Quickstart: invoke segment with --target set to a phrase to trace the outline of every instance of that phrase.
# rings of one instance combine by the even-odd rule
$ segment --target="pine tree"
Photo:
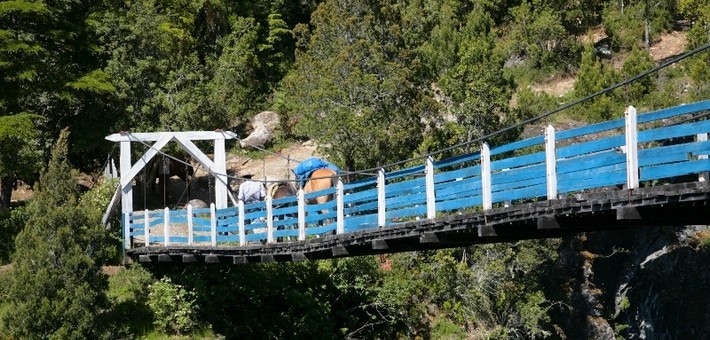
[[[16,252],[12,255],[13,266],[8,275],[10,283],[7,289],[9,306],[2,318],[5,327],[14,338],[54,338],[59,339],[96,338],[102,329],[97,322],[107,308],[105,293],[107,282],[93,256],[100,245],[97,241],[97,233],[102,231],[99,222],[89,218],[79,200],[79,195],[74,176],[76,172],[71,169],[67,161],[68,132],[64,129],[54,148],[49,166],[42,176],[43,190],[39,191],[27,209],[28,219],[25,227],[16,238]]]

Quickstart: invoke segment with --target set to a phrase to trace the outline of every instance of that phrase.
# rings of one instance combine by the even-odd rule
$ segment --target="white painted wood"
[[[123,181],[124,175],[127,177],[131,167],[131,146],[130,142],[121,142],[120,149],[120,174]],[[122,194],[121,200],[122,202],[122,214],[131,213],[133,208],[133,202],[132,185],[128,185],[124,186],[121,186]]]
[[[699,174],[699,179],[698,177],[699,182],[706,182],[710,181],[710,174],[707,172],[703,172]],[[708,133],[702,133],[697,135],[697,141],[699,142],[703,142],[708,140]],[[708,155],[707,154],[705,155],[700,155],[699,154],[698,159],[708,159]]]
[[[267,243],[274,243],[274,239],[273,210],[272,198],[270,194],[267,194],[265,202],[266,206],[267,228]]]
[[[306,233],[305,230],[305,206],[304,191],[300,188],[297,193],[298,205],[298,225],[299,231],[298,236],[298,240],[305,240]]]
[[[385,186],[386,184],[385,171],[382,167],[378,171],[377,187],[378,195],[378,227],[384,227],[386,223],[386,197]]]
[[[121,186],[124,187],[130,185],[133,180],[148,163],[152,158],[156,156],[165,145],[172,140],[172,133],[166,132],[159,140],[155,142],[147,152],[133,165],[131,167],[129,171],[121,174]],[[121,165],[123,168],[123,160],[121,160]],[[130,160],[127,164],[131,164]]]
[[[226,173],[225,138],[214,139],[214,159],[215,167],[214,171],[215,181],[215,201],[217,209],[222,209],[227,207],[227,187],[228,181]]]
[[[117,185],[113,196],[110,202],[106,208],[104,213],[102,217],[102,224],[106,227],[107,231],[110,227],[109,223],[109,219],[113,214],[122,194],[122,191],[120,185]]]
[[[182,132],[171,132],[174,136],[192,140],[203,140],[226,139],[231,139],[236,138],[237,135],[229,131],[186,131]],[[117,133],[108,136],[104,139],[115,142],[140,141],[148,142],[152,141],[156,141],[161,138],[164,132],[155,132],[141,133],[138,132],[134,133]]]
[[[481,147],[481,163],[482,185],[482,201],[483,209],[487,210],[492,208],[492,194],[490,156],[490,149],[488,143],[484,142]]]
[[[635,189],[639,187],[638,162],[637,114],[636,110],[633,106],[629,106],[625,112],[625,128],[626,150],[627,180],[627,189]]]
[[[238,219],[239,237],[239,241],[241,246],[244,246],[246,244],[245,235],[245,220],[244,216],[245,214],[245,210],[243,201],[239,200],[237,204],[238,210]]]
[[[211,233],[210,231],[211,237],[211,244],[213,247],[217,245],[217,224],[216,211],[215,204],[211,202],[210,207],[210,219]]]
[[[199,163],[206,167],[210,171],[216,171],[216,164],[206,155],[193,143],[189,140],[179,136],[175,136],[174,141],[179,145],[194,159]]]
[[[163,232],[164,240],[164,246],[168,247],[169,243],[170,231],[170,211],[168,207],[165,207],[164,210],[164,225],[163,223],[164,228]]]
[[[337,215],[336,234],[343,234],[344,232],[344,190],[344,186],[341,178],[339,176],[336,186],[336,195]]]
[[[556,165],[556,145],[555,130],[552,125],[548,125],[545,131],[545,141],[546,163],[547,187],[547,199],[556,199],[558,196]]]
[[[434,174],[433,157],[428,155],[425,162],[425,183],[426,191],[427,213],[427,218],[432,219],[436,217],[436,206],[435,189]]]
[[[130,235],[130,212],[124,212],[123,215],[123,220],[124,222],[122,224],[123,228],[124,248],[125,249],[129,249],[131,248]]]
[[[150,233],[149,229],[150,227],[149,214],[149,210],[145,208],[144,213],[144,228],[145,246],[149,246],[150,244]]]
[[[193,220],[193,208],[191,204],[187,204],[187,211],[188,231],[188,245],[192,245],[194,242],[194,238],[193,225],[194,227]]]

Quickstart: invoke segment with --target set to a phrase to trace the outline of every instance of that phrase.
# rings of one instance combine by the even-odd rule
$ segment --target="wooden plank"
[[[559,131],[557,133],[557,140],[560,141],[571,138],[602,132],[610,130],[624,127],[624,119],[622,118],[613,120],[585,126],[569,130]]]
[[[172,262],[172,259],[170,255],[166,254],[158,254],[157,258],[157,262],[165,263],[166,262]]]
[[[545,181],[537,185],[532,186],[523,188],[505,190],[492,193],[492,200],[496,203],[511,200],[542,197],[547,195],[547,189]]]
[[[697,133],[702,132],[710,131],[710,120],[704,120],[702,121],[695,122],[679,125],[677,125],[652,129],[639,132],[638,137],[639,143],[643,143],[657,140],[674,138],[691,136],[695,136]]]
[[[508,168],[512,168],[523,167],[534,164],[541,163],[545,162],[545,152],[536,152],[536,153],[514,157],[504,159],[491,162],[491,171],[502,170]]]
[[[579,144],[575,144],[557,149],[557,155],[558,159],[568,158],[582,155],[617,148],[625,144],[625,136],[622,134],[617,135]]]
[[[417,178],[404,181],[395,182],[391,182],[388,175],[387,192],[387,196],[397,196],[404,193],[409,193],[419,191],[425,191],[425,185],[426,185],[424,177]]]
[[[476,152],[476,153],[467,154],[456,156],[442,160],[436,161],[432,164],[435,169],[439,169],[458,165],[462,163],[469,162],[474,162],[480,161],[480,153]]]
[[[583,170],[595,169],[618,164],[625,164],[626,159],[625,154],[612,150],[603,152],[576,157],[570,159],[558,160],[557,172],[558,176],[577,172]],[[558,182],[561,181],[558,177]]]
[[[433,232],[425,232],[420,235],[420,237],[419,242],[423,244],[436,243],[440,243],[441,241],[437,233]]]
[[[334,257],[347,256],[349,255],[349,251],[347,250],[345,246],[341,245],[336,245],[332,247],[331,248],[332,256]]]
[[[128,133],[114,133],[104,138],[109,141],[118,142],[142,141],[147,142],[156,141],[162,137],[165,132],[130,132]],[[203,140],[226,139],[233,139],[235,135],[228,131],[223,132],[209,131],[186,131],[182,132],[170,132],[173,134],[182,138],[193,140]]]
[[[544,143],[544,136],[537,136],[531,138],[515,142],[510,143],[490,149],[491,156],[528,147]]]
[[[692,113],[710,109],[710,100],[701,101],[689,104],[685,104],[652,112],[642,114],[638,116],[638,123],[644,123],[656,120],[668,118],[689,113]]]
[[[521,181],[536,178],[545,177],[546,173],[546,166],[543,162],[539,164],[530,166],[522,168],[518,168],[512,169],[505,171],[498,172],[491,175],[492,179],[492,183],[504,183]]]
[[[265,254],[260,256],[260,262],[265,263],[272,263],[276,261],[274,255],[270,254]]]
[[[424,165],[419,165],[421,166],[417,166],[389,172],[387,176],[389,180],[396,179],[402,177],[416,175],[423,175],[424,173]]]
[[[191,254],[186,254],[182,255],[182,263],[192,263],[197,262],[197,260],[195,256]]]
[[[463,208],[479,206],[482,204],[482,196],[472,196],[458,199],[454,199],[445,201],[437,201],[437,211],[446,211],[457,210]]]
[[[640,220],[641,218],[640,214],[637,208],[633,207],[634,206],[631,206],[627,207],[622,207],[615,209],[616,211],[616,219],[619,220]]]
[[[699,173],[706,171],[710,171],[710,159],[702,159],[679,163],[669,164],[650,166],[641,168],[640,180],[646,180],[667,178],[684,175]]]
[[[304,261],[308,260],[308,259],[304,253],[300,252],[293,252],[295,253],[291,253],[291,259],[293,262],[297,262]]]
[[[542,229],[540,230],[549,229],[559,229],[560,225],[555,216],[542,216],[537,218],[537,229]]]
[[[460,169],[437,173],[434,176],[434,181],[437,186],[442,183],[456,180],[469,178],[476,177],[480,177],[481,170],[480,169],[480,165],[476,165]]]
[[[492,192],[496,192],[513,189],[529,187],[547,183],[546,177],[542,176],[530,179],[522,181],[510,182],[503,183],[499,184],[494,183],[492,186]]]
[[[387,250],[390,248],[389,247],[386,240],[382,239],[376,239],[371,241],[371,245],[372,249],[377,250]]]
[[[425,203],[420,205],[412,207],[395,210],[388,210],[386,214],[386,220],[390,221],[395,218],[411,217],[418,216],[424,216],[427,211]]]

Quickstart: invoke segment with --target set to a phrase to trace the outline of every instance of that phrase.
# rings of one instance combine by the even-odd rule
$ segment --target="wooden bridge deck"
[[[412,222],[385,228],[365,230],[339,235],[330,235],[308,240],[240,246],[184,246],[180,245],[139,247],[128,249],[126,254],[143,262],[162,262],[185,263],[197,262],[234,264],[268,262],[300,261],[407,251],[458,247],[484,243],[511,242],[526,239],[550,238],[587,231],[600,231],[655,226],[710,225],[710,182],[690,182],[635,189],[624,189],[578,194],[568,198],[548,200]]]

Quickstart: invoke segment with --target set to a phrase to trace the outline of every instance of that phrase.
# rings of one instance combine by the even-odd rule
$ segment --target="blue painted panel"
[[[491,186],[492,192],[496,192],[500,191],[509,190],[517,188],[521,188],[541,184],[546,184],[547,180],[546,175],[522,181],[509,182],[500,184],[494,184]]]
[[[645,180],[666,178],[697,173],[701,172],[710,171],[710,159],[703,159],[701,160],[696,160],[680,163],[652,166],[641,168],[640,173],[640,180]]]
[[[201,208],[199,209],[193,209],[193,214],[197,215],[198,214],[210,214],[210,208]]]
[[[202,226],[198,227],[193,226],[193,232],[211,232],[211,227],[206,227]]]
[[[435,195],[437,200],[445,198],[451,195],[455,195],[465,191],[469,195],[480,194],[481,190],[481,182],[479,178],[475,179],[471,179],[454,182],[447,183],[447,185],[436,186]]]
[[[626,172],[626,162],[611,165],[603,166],[595,168],[582,170],[563,174],[558,174],[558,188],[560,185],[564,185],[569,182],[573,182],[581,180],[592,179],[607,176],[605,174],[619,171]]]
[[[617,136],[608,137],[593,141],[564,147],[557,150],[557,157],[558,159],[571,157],[590,153],[599,151],[603,151],[624,145],[625,143],[625,135],[615,135]]]
[[[274,220],[273,223],[274,227],[280,227],[289,226],[298,227],[298,221],[297,217],[293,217],[293,218]]]
[[[245,211],[258,210],[264,210],[265,208],[265,202],[261,201],[257,201],[259,202],[255,202],[247,204],[244,205]]]
[[[494,192],[492,194],[492,203],[503,202],[508,200],[512,200],[528,198],[533,198],[540,197],[548,195],[547,194],[546,184],[541,184],[524,188],[514,189],[504,191]]]
[[[421,193],[417,194],[404,196],[401,196],[389,199],[386,200],[386,209],[396,209],[400,207],[407,206],[415,204],[422,204],[422,203],[426,204],[426,193]]]
[[[387,193],[391,192],[395,192],[405,190],[411,190],[418,187],[423,188],[425,185],[425,177],[420,177],[422,178],[410,179],[410,180],[386,184],[386,189]]]
[[[469,207],[480,206],[482,203],[480,196],[479,197],[467,198],[458,199],[445,201],[446,202],[436,202],[436,212],[442,212],[456,210]]]
[[[264,219],[266,216],[266,211],[264,210],[260,210],[262,211],[258,211],[247,213],[245,213],[245,220],[251,220],[261,218],[263,217]]]
[[[417,174],[423,174],[424,172],[424,167],[422,164],[421,166],[417,166],[409,168],[394,171],[386,174],[387,179],[395,179],[401,177]]]
[[[476,161],[480,161],[480,152],[475,152],[477,153],[468,154],[457,156],[442,160],[436,161],[433,164],[434,169],[438,169],[446,167],[460,164],[466,162]]]
[[[372,214],[356,216],[349,216],[345,218],[344,223],[346,229],[350,229],[359,230],[361,225],[366,226],[372,226],[377,227],[377,213]]]
[[[326,233],[330,233],[336,230],[336,224],[332,223],[325,226],[317,227],[310,227],[305,229],[306,233],[306,235],[322,235]]]
[[[293,214],[297,214],[298,208],[297,206],[278,207],[274,206],[272,212],[274,216],[281,215]]]
[[[520,156],[508,158],[491,162],[491,171],[501,170],[507,168],[513,168],[526,165],[538,163],[545,162],[545,152],[539,152],[537,153]]]
[[[193,241],[196,243],[206,243],[211,242],[211,236],[203,236],[193,235]]]
[[[297,238],[298,236],[298,230],[277,230],[273,233],[275,238],[280,237],[290,237]]]
[[[691,113],[710,109],[710,100],[706,100],[690,104],[687,104],[660,110],[643,114],[639,114],[637,117],[637,123],[643,123],[655,120],[667,118],[688,113]]]
[[[378,207],[378,203],[379,202],[376,201],[368,203],[352,206],[345,205],[344,209],[344,213],[347,215],[356,215],[366,213],[368,213],[374,210],[376,211]]]
[[[187,241],[187,237],[183,236],[170,236],[169,238],[169,242],[173,244],[181,243],[186,244],[188,240]]]
[[[475,165],[477,166],[473,166],[461,169],[435,174],[434,181],[436,186],[443,182],[455,180],[459,178],[477,177],[481,175],[481,170],[480,165]]]
[[[557,172],[558,176],[572,172],[616,164],[626,162],[626,154],[618,152],[614,150],[609,150],[598,153],[585,155],[572,158],[557,160]]]
[[[500,146],[494,147],[490,149],[491,156],[499,154],[506,152],[524,148],[544,143],[544,136],[537,136],[525,140],[514,142]]]
[[[336,187],[326,189],[317,191],[303,195],[305,196],[303,197],[307,200],[315,198],[321,196],[334,194],[336,191]]]
[[[239,242],[239,237],[240,236],[231,234],[229,235],[218,235],[217,238],[217,242],[220,243],[230,242],[235,243]]]
[[[353,193],[349,193],[345,195],[344,200],[349,203],[354,203],[359,201],[376,199],[377,197],[377,191],[374,187],[373,189],[370,189],[363,191]]]
[[[664,146],[660,146],[648,149],[643,149],[639,150],[639,163],[641,163],[642,159],[646,157],[654,157],[677,153],[684,154],[682,153],[691,154],[694,156],[710,154],[710,141],[705,141],[703,142],[696,142]]]
[[[558,184],[558,192],[563,193],[601,187],[606,186],[626,184],[626,174],[625,169],[613,172],[609,172],[597,177],[588,179],[573,181],[572,180]]]
[[[298,199],[297,201],[297,196],[288,196],[290,197],[285,197],[277,199],[272,199],[272,204],[273,206],[284,205],[290,204],[297,205]]]
[[[350,183],[344,183],[343,188],[347,191],[356,189],[364,187],[376,185],[377,181],[377,177],[374,177]]]
[[[686,124],[657,128],[638,132],[638,142],[641,143],[663,139],[690,136],[694,136],[699,133],[704,133],[710,131],[710,120],[701,121]]]
[[[491,177],[491,183],[496,184],[526,180],[534,178],[542,177],[546,176],[546,164],[539,164],[537,165],[513,169],[492,174]]]
[[[260,233],[258,234],[253,234],[245,235],[245,241],[258,241],[265,240],[267,239],[266,234],[267,233]]]
[[[426,205],[419,205],[419,206],[408,208],[390,211],[386,211],[386,220],[390,220],[394,218],[410,217],[417,216],[426,215],[427,209]]]
[[[625,124],[624,118],[614,120],[581,127],[569,130],[561,131],[556,131],[556,140],[559,141],[570,138],[572,138],[589,134],[592,134],[618,128],[624,128]]]
[[[683,153],[675,152],[669,152],[665,155],[661,155],[645,156],[639,155],[639,167],[646,167],[652,165],[671,163],[682,162],[690,160],[689,158],[689,154],[684,152]]]

